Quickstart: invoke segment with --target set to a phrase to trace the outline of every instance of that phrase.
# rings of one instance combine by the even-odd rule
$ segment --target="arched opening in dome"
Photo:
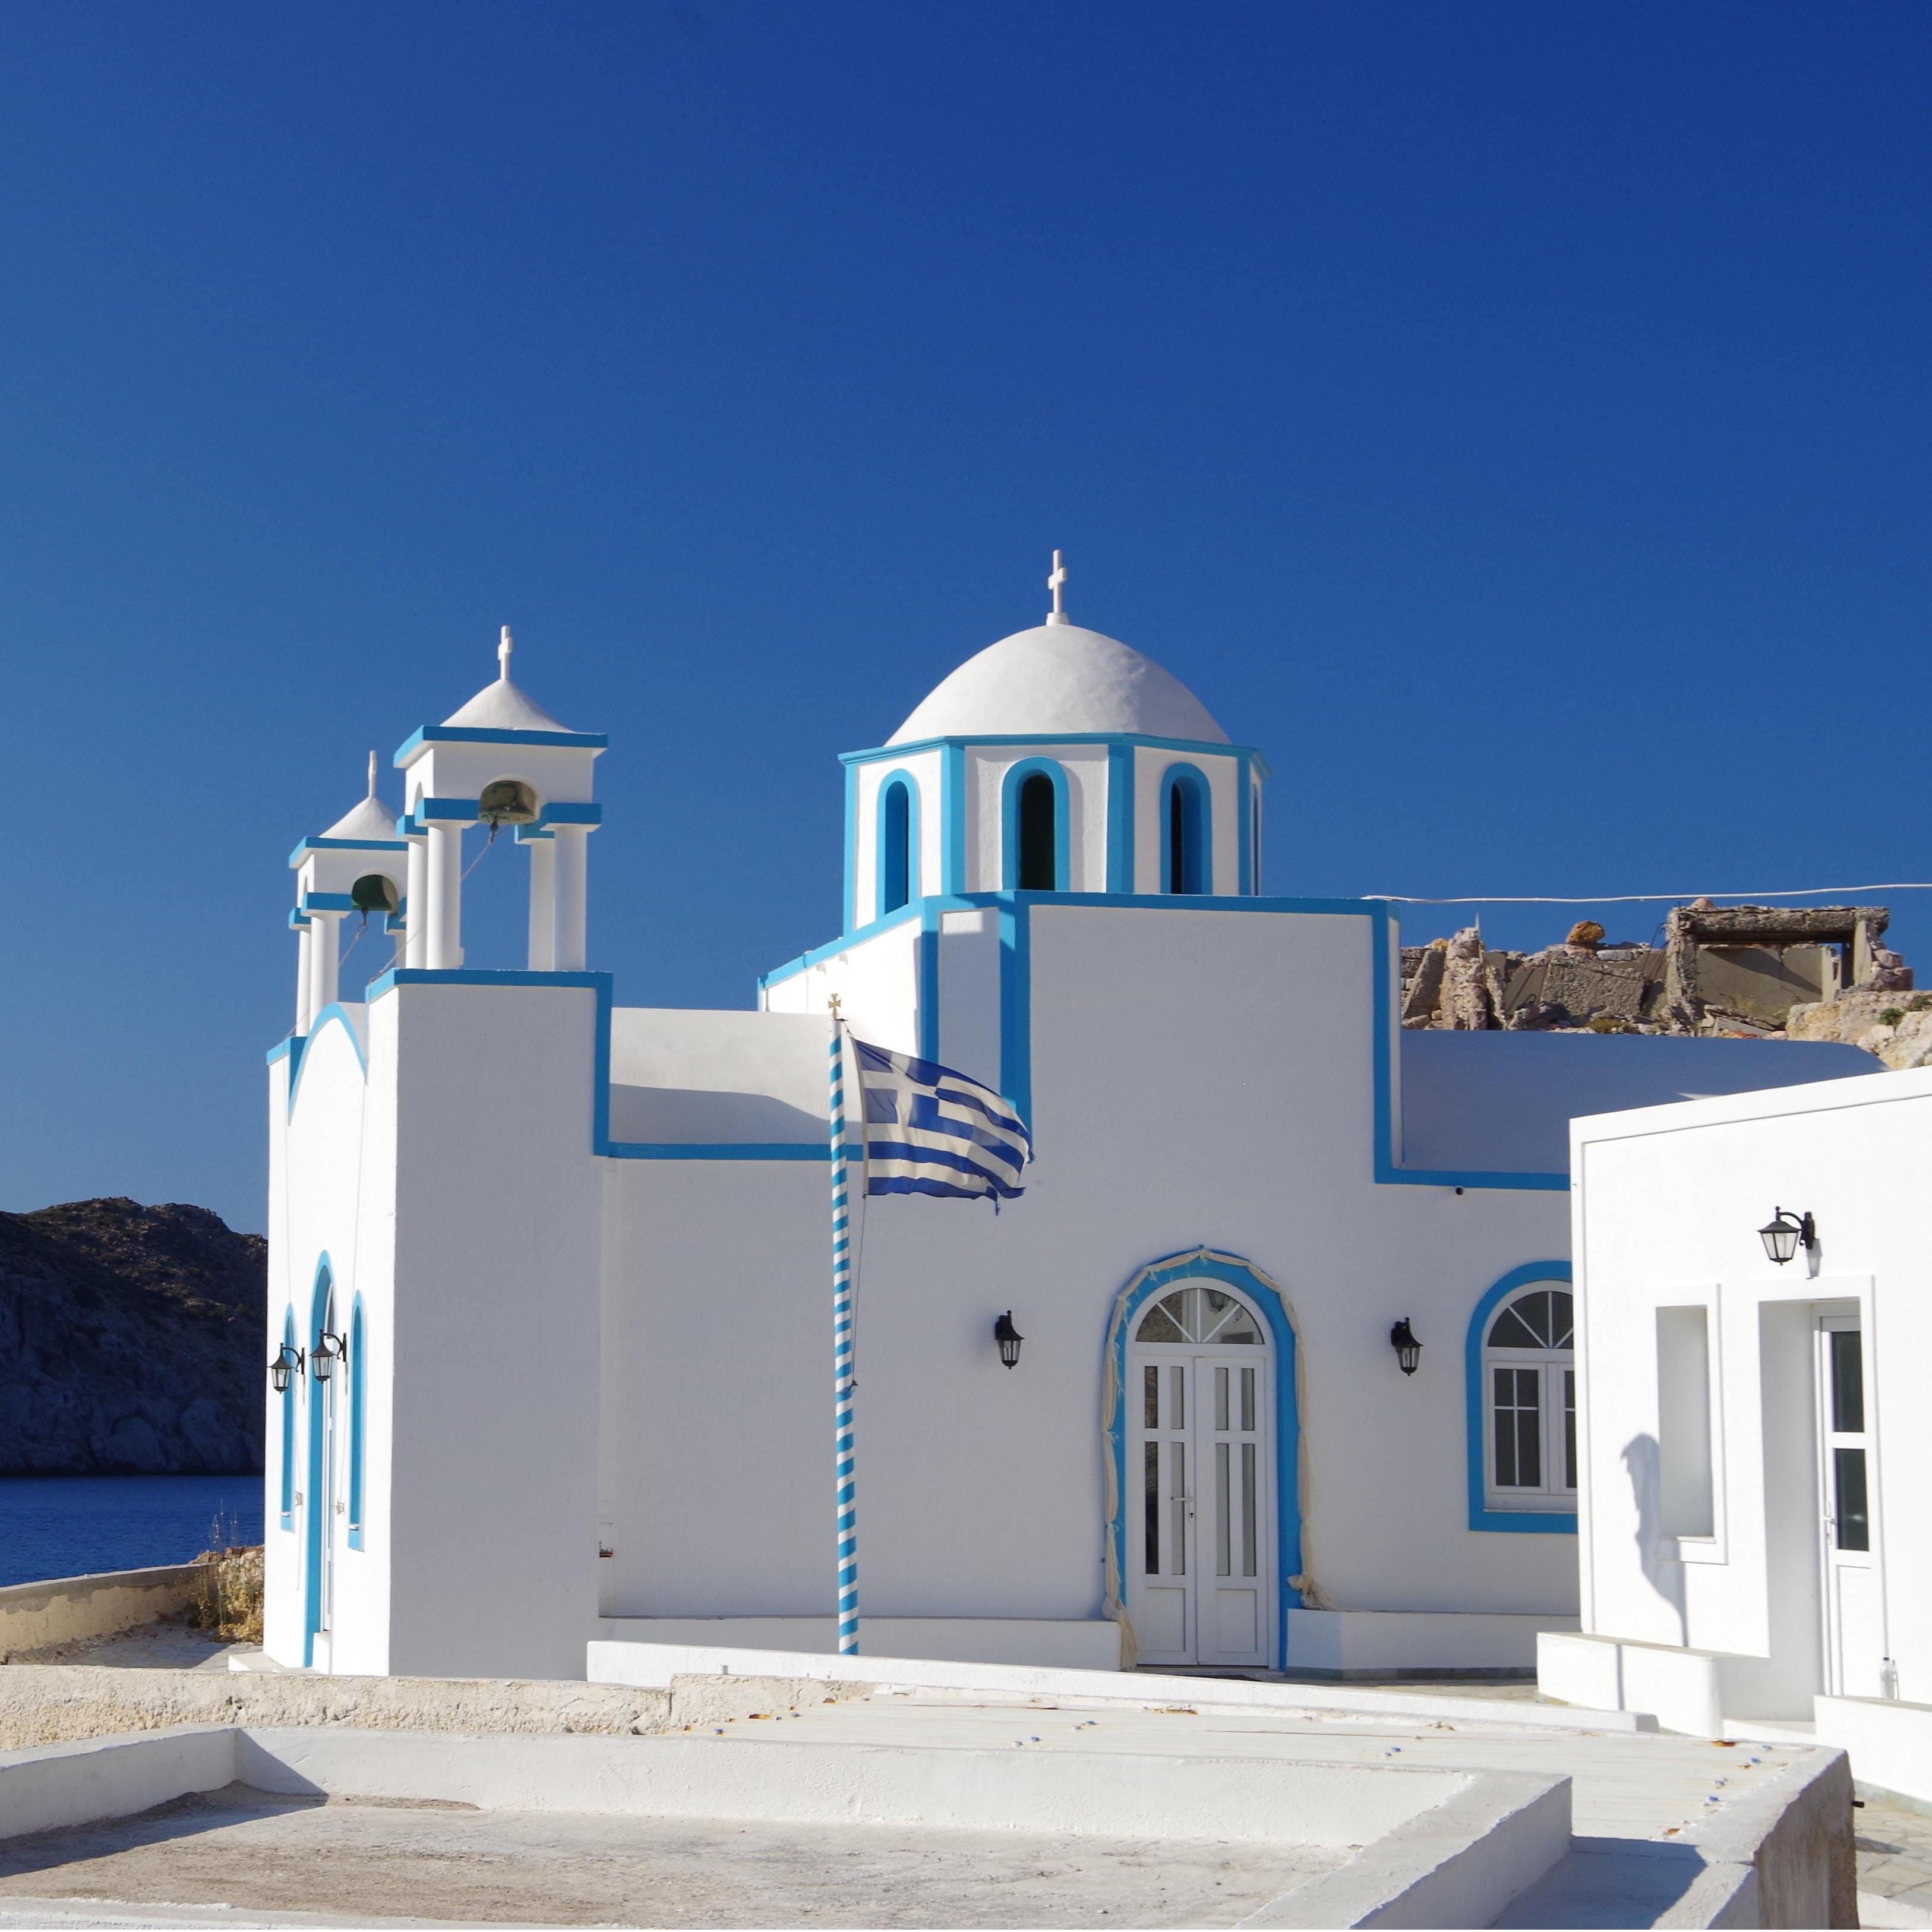
[[[916,876],[916,812],[911,783],[903,776],[896,776],[887,781],[881,790],[878,826],[878,913],[881,917],[906,905],[914,895]]]
[[[1192,765],[1171,766],[1163,781],[1162,868],[1162,890],[1176,894],[1200,894],[1211,892],[1209,792],[1204,776]]]
[[[1056,865],[1058,798],[1052,778],[1045,772],[1034,772],[1023,780],[1018,791],[1018,889],[1023,890],[1054,891],[1059,889]]]

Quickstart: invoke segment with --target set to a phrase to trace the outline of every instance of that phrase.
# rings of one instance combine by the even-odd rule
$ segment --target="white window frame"
[[[1480,1404],[1486,1509],[1495,1511],[1573,1514],[1576,1508],[1577,1489],[1556,1480],[1567,1457],[1566,1413],[1575,1407],[1576,1364],[1574,1343],[1574,1292],[1570,1282],[1552,1279],[1524,1283],[1491,1312],[1486,1322],[1481,1354]],[[1538,1446],[1540,1483],[1534,1486],[1499,1484],[1496,1466],[1497,1404],[1494,1372],[1498,1369],[1531,1370],[1538,1374]],[[1572,1344],[1568,1348],[1531,1348],[1493,1346],[1488,1338],[1508,1310],[1533,1296],[1553,1292],[1572,1299]]]

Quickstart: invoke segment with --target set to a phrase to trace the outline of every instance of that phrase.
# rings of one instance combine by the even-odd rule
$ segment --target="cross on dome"
[[[1046,580],[1052,596],[1052,608],[1046,621],[1052,625],[1065,625],[1070,622],[1064,610],[1062,593],[1068,574],[1062,559],[1062,553],[1056,548],[1052,554],[1052,568]]]
[[[513,640],[510,628],[506,625],[501,627],[500,639],[497,652],[500,667],[500,680],[506,682],[509,680],[509,662],[513,648]]]

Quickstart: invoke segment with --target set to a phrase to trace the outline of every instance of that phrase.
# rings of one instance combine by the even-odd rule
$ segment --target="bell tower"
[[[352,913],[367,920],[380,914],[386,933],[400,934],[410,914],[406,892],[407,845],[397,834],[393,816],[376,796],[377,758],[370,752],[367,796],[320,836],[303,839],[290,856],[290,866],[297,872],[297,898],[290,922],[299,937],[296,1034],[306,1036],[320,1014],[338,999],[341,921]]]
[[[608,745],[605,735],[572,732],[543,710],[509,676],[513,640],[506,626],[498,646],[499,676],[441,724],[422,727],[396,752],[394,762],[405,774],[406,810],[398,827],[406,841],[409,920],[404,964],[415,969],[454,970],[464,963],[461,934],[462,838],[468,825],[487,824],[493,836],[507,826],[530,853],[528,967],[535,972],[582,970],[586,958],[588,835],[601,821],[601,807],[592,801],[592,761]]]

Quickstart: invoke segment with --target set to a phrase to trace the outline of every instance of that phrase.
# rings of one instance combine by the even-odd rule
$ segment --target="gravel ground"
[[[206,1922],[245,1925],[251,1912],[301,1914],[310,1923],[364,1924],[372,1920],[668,1928],[1214,1926],[1231,1924],[1281,1892],[1342,1862],[1342,1853],[868,1826],[806,1827],[548,1812],[481,1811],[466,1807],[383,1801],[281,1799],[236,1784],[124,1819],[0,1842],[0,1924],[38,1900],[71,1901],[87,1915],[67,1923],[140,1923],[95,1910],[92,1901],[217,1907]]]

